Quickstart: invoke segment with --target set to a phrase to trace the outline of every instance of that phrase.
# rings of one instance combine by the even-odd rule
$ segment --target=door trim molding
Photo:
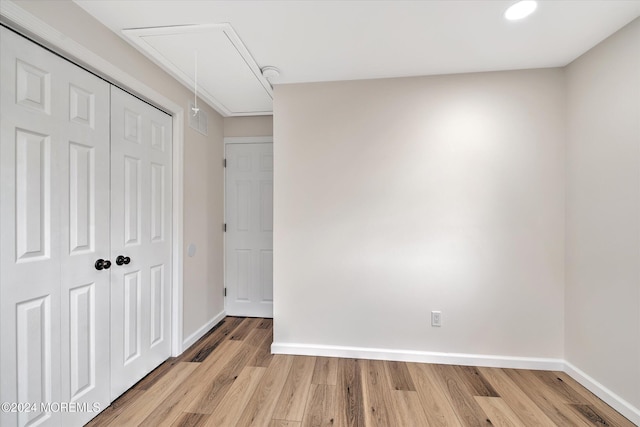
[[[176,356],[183,352],[183,255],[182,251],[183,239],[183,218],[184,130],[183,107],[176,103],[100,56],[23,9],[11,0],[1,0],[0,5],[0,22],[33,39],[76,64],[135,94],[151,104],[171,114],[173,128],[172,193],[172,268],[171,341],[172,355]]]

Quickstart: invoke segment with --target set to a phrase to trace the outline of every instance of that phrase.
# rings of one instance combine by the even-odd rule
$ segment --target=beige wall
[[[185,339],[224,309],[223,292],[223,253],[221,225],[223,221],[223,173],[222,166],[223,144],[223,118],[202,102],[202,108],[209,116],[209,135],[205,137],[185,126],[184,141],[184,249],[192,242],[198,247],[195,256],[191,258],[184,254],[184,307],[183,334]],[[187,89],[144,57],[128,44],[69,0],[17,1],[21,7],[43,21],[170,99],[177,104],[183,105],[186,112],[193,95]]]
[[[634,406],[640,419],[640,18],[579,58],[567,68],[568,141],[567,188],[566,351],[567,360]]]
[[[273,116],[248,116],[246,117],[228,117],[224,118],[224,137],[245,137],[268,136],[273,136]]]
[[[564,156],[565,111],[563,70],[550,69],[446,76],[276,86],[274,108],[274,206],[274,293],[275,339],[276,344],[304,344],[510,356],[562,358],[564,323]],[[430,327],[430,310],[442,310],[443,327]]]

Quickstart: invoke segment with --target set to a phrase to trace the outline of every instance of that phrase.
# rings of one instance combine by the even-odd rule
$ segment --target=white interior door
[[[68,122],[63,128],[58,177],[56,181],[61,190],[61,222],[60,226],[62,250],[61,269],[61,324],[62,402],[76,402],[85,404],[81,410],[62,413],[62,426],[82,425],[95,416],[93,404],[98,403],[101,410],[110,404],[109,348],[110,344],[110,313],[107,304],[110,294],[109,269],[96,270],[96,261],[102,259],[109,260],[110,236],[109,106],[110,102],[109,84],[84,70],[65,61],[65,76],[71,80],[65,89],[67,103],[64,107]]]
[[[172,124],[170,116],[117,88],[111,87],[111,259],[113,263],[111,270],[111,396],[113,400],[171,355],[170,330],[171,248],[171,181],[171,146]],[[117,257],[122,257],[126,260],[120,265]]]
[[[230,315],[264,317],[273,317],[273,143],[259,143],[257,144],[227,144],[225,148],[226,152],[225,201],[226,234],[225,247],[225,272],[227,293],[226,302],[226,312]]]
[[[0,175],[0,323],[2,346],[0,353],[0,401],[20,403],[49,403],[72,402],[80,405],[98,403],[103,408],[109,404],[109,374],[103,367],[108,365],[109,335],[109,308],[103,303],[109,296],[109,273],[94,270],[95,259],[109,257],[109,186],[108,175],[109,141],[108,116],[109,94],[108,84],[2,27],[0,42],[1,46]],[[41,411],[39,407],[29,411],[0,413],[0,425],[81,425],[96,414],[86,410],[74,412]]]

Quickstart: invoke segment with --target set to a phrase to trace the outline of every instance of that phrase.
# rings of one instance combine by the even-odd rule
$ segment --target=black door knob
[[[129,264],[131,260],[130,261],[130,257],[126,257],[122,255],[119,255],[116,259],[116,264],[118,265]]]
[[[109,269],[111,265],[111,262],[108,260],[104,260],[103,267],[105,269]]]
[[[95,263],[94,265],[96,270],[101,270],[105,268],[109,268],[110,267],[105,267],[105,261],[106,260],[100,259],[98,259]],[[108,261],[106,261],[107,262],[109,262],[109,266],[110,266],[110,262]]]

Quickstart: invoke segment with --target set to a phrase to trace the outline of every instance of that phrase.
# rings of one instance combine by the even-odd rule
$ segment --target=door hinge
[[[225,222],[223,225],[223,232],[226,232],[227,230],[227,225]]]
[[[227,158],[223,159],[223,167],[226,168],[227,166],[227,159],[225,159]]]
[[[225,286],[224,291],[224,297],[228,296],[227,295],[227,289]]]

